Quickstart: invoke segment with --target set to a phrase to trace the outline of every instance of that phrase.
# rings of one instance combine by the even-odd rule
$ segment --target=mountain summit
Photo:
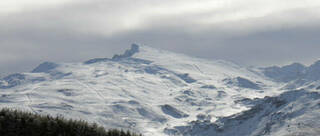
[[[114,60],[119,60],[119,59],[132,57],[135,53],[139,52],[139,47],[140,49],[139,45],[135,44],[132,44],[131,47],[131,49],[125,51],[125,53],[121,55],[115,55],[111,58]]]

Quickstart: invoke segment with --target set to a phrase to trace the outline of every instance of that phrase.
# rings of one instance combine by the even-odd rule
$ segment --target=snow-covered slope
[[[203,132],[217,132],[214,130],[196,132],[185,126],[190,126],[190,122],[197,120],[207,121],[210,129],[211,122],[221,122],[222,116],[227,119],[245,111],[253,108],[258,98],[262,99],[266,96],[276,96],[288,90],[283,89],[287,82],[278,83],[264,74],[263,70],[254,70],[221,60],[208,60],[190,57],[185,55],[134,44],[124,54],[116,55],[112,58],[100,58],[94,59],[81,63],[58,63],[46,62],[40,65],[29,73],[20,73],[7,76],[0,80],[0,97],[1,107],[10,107],[22,109],[42,114],[62,115],[68,118],[82,119],[98,123],[107,128],[117,128],[130,129],[142,133],[147,136],[152,135],[160,136],[173,134],[178,135],[182,134],[187,135],[199,135]],[[241,102],[247,100],[252,104],[245,104]],[[177,129],[180,125],[187,129]],[[257,124],[259,120],[255,120]]]
[[[166,129],[167,134],[194,136],[263,136],[267,135],[276,136],[318,136],[320,133],[320,93],[306,90],[297,90],[286,92],[276,97],[266,97],[262,99],[255,99],[253,100],[247,99],[238,102],[245,104],[249,104],[254,105],[251,109],[231,116],[219,118],[217,121],[213,122],[206,120],[199,119],[191,122],[187,125],[181,126],[176,126],[170,129]]]

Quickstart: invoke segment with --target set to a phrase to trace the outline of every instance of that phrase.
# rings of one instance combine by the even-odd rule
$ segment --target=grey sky
[[[223,59],[246,65],[265,65],[289,63],[295,61],[308,64],[320,58],[320,38],[320,0],[314,0],[200,0],[97,0],[57,0],[53,1],[33,0],[1,0],[0,5],[0,73],[28,71],[43,61],[66,62],[77,62],[98,57],[110,57],[114,54],[121,52],[133,42],[142,43],[154,47],[211,59]]]

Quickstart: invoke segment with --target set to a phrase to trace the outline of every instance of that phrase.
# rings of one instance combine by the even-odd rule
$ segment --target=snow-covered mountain
[[[320,78],[320,60],[319,60],[309,66],[305,66],[299,63],[295,63],[281,67],[276,66],[264,68],[259,69],[264,73],[264,75],[268,77],[277,82],[282,82],[288,84],[283,88],[286,89],[295,89],[300,87],[305,88],[314,89],[320,86],[319,82]]]
[[[220,60],[209,60],[191,57],[185,55],[134,44],[125,53],[109,58],[97,58],[81,63],[58,63],[46,62],[41,64],[30,73],[19,73],[7,76],[0,80],[0,97],[1,107],[9,107],[22,109],[33,112],[43,114],[62,115],[68,118],[82,119],[100,124],[107,128],[120,128],[134,130],[147,136],[151,135],[162,136],[170,135],[201,136],[229,136],[282,135],[288,135],[298,128],[311,134],[320,132],[316,120],[319,119],[319,90],[317,82],[320,77],[320,61],[309,67],[298,64],[282,67],[260,68],[248,68]],[[294,86],[297,81],[300,85]]]

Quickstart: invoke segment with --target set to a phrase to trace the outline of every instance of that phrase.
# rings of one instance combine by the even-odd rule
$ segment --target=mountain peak
[[[306,67],[302,64],[300,63],[292,63],[292,64],[285,66],[281,67],[284,68],[288,67],[295,68],[302,68]]]
[[[58,67],[58,64],[51,62],[45,62],[41,64],[33,70],[32,69],[32,73],[37,73],[46,72],[50,71],[50,70],[55,68]]]
[[[269,77],[277,81],[283,82],[287,82],[298,79],[303,73],[306,68],[305,66],[299,63],[291,63],[293,64],[283,66],[281,67],[277,66],[269,67],[263,69],[263,74],[264,72],[265,76]]]
[[[317,61],[310,65],[310,67],[320,67],[320,60],[317,60]]]
[[[109,58],[97,58],[91,59],[87,61],[84,62],[84,64],[91,64],[99,62],[103,62],[113,60],[118,60],[126,58],[130,58],[131,57],[137,53],[140,52],[140,45],[139,45],[135,43],[134,42],[131,46],[131,48],[126,50],[123,54],[118,54],[114,55],[111,59]]]
[[[140,47],[141,46],[135,43],[134,43],[132,44],[130,49],[126,50],[124,54],[120,54],[120,55],[117,54],[112,57],[112,60],[118,60],[120,59],[132,57],[133,55],[139,52]]]
[[[305,66],[305,65],[299,63],[295,63],[281,67],[276,66],[272,67],[265,68],[264,67],[263,72],[266,76],[276,80],[276,81],[287,82],[288,82],[300,79],[304,79],[306,80],[302,82],[304,83],[307,81],[313,81],[320,80],[320,75],[318,71],[320,70],[320,59],[309,66]]]

